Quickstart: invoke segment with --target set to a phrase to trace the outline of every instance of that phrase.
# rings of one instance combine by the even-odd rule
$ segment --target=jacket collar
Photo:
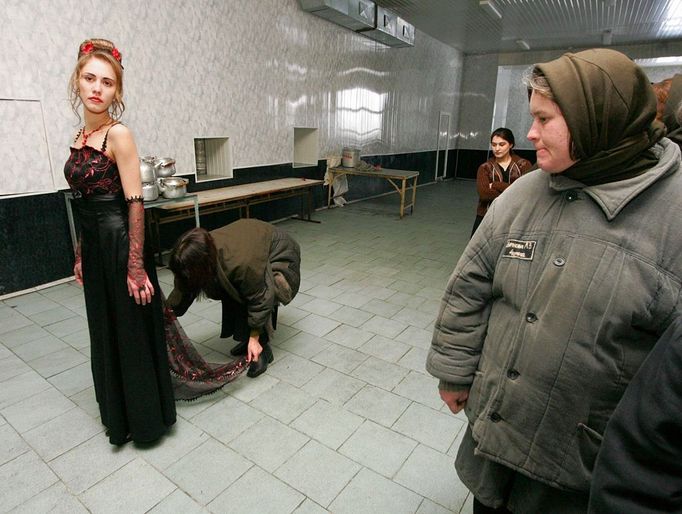
[[[680,148],[665,137],[651,148],[659,160],[658,164],[646,172],[629,179],[608,183],[590,186],[586,186],[582,183],[559,174],[550,175],[549,180],[550,188],[557,192],[561,192],[571,189],[579,189],[592,198],[602,210],[609,221],[613,220],[628,203],[653,184],[667,175],[677,172],[680,165]]]

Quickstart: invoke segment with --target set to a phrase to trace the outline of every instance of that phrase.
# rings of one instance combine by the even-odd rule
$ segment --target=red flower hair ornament
[[[81,55],[86,55],[92,53],[96,49],[94,44],[91,42],[86,42],[80,47],[80,51]],[[110,50],[110,54],[120,63],[122,62],[122,56],[119,50],[115,47]],[[104,48],[99,50],[105,50]]]

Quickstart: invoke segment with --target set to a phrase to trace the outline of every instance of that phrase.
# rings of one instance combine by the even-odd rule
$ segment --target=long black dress
[[[111,444],[122,444],[129,440],[147,442],[159,439],[176,420],[173,389],[169,372],[160,289],[153,260],[149,252],[145,252],[145,269],[156,293],[149,305],[138,305],[128,293],[126,278],[129,246],[128,231],[128,211],[117,166],[104,152],[106,145],[106,136],[100,150],[88,146],[73,148],[64,170],[65,176],[76,197],[74,203],[76,219],[79,226],[84,290],[91,345],[91,364],[96,396],[103,424],[107,427]]]

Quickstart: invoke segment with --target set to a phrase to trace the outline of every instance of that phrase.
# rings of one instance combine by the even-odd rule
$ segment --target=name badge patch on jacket
[[[538,241],[528,241],[509,239],[506,244],[503,253],[503,257],[525,260],[533,260],[535,248]]]

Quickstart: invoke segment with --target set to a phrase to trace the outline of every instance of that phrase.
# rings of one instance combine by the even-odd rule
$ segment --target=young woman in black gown
[[[75,113],[82,105],[83,125],[73,142],[65,169],[65,176],[75,196],[74,204],[80,235],[74,272],[77,281],[83,285],[91,344],[91,362],[96,396],[102,420],[112,444],[122,444],[128,441],[151,442],[161,437],[176,420],[173,388],[169,371],[161,296],[153,260],[144,253],[144,213],[138,155],[132,132],[118,121],[123,111],[123,70],[120,51],[109,40],[91,39],[80,44],[77,63],[69,83],[71,101]]]

